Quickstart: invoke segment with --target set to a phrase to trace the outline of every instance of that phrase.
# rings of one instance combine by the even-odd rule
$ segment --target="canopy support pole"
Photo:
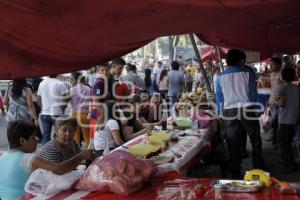
[[[212,91],[208,78],[207,74],[204,68],[202,60],[198,49],[195,41],[194,36],[193,34],[189,34],[190,39],[196,56],[198,60],[200,69],[201,69],[205,85],[208,92],[212,93]]]
[[[223,65],[221,55],[219,46],[214,47],[216,48],[217,53],[220,66],[221,71],[223,71]]]

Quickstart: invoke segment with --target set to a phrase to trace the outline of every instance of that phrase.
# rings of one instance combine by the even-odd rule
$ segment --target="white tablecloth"
[[[159,165],[159,168],[165,172],[170,171],[177,171],[178,173],[182,173],[183,167],[193,159],[197,156],[197,155],[205,146],[209,145],[205,137],[193,136],[183,136],[185,137],[180,137],[177,143],[172,145],[164,152],[159,153],[159,155],[164,155],[168,156],[169,155],[175,157],[175,160],[171,163],[163,165]],[[51,198],[51,197],[56,200],[60,200],[64,199],[65,200],[78,199],[90,193],[86,191],[75,191],[73,192],[62,192],[61,194],[53,195],[42,196],[31,198],[26,198],[24,199],[39,200],[45,200]],[[140,143],[146,140],[146,135],[141,135],[129,141],[123,145],[113,150],[120,150],[127,151],[126,147],[130,147],[132,145]],[[182,155],[178,159],[172,152],[172,151],[176,153]]]
[[[202,137],[196,136],[185,136],[183,137],[179,137],[179,139],[177,143],[172,145],[165,151],[158,154],[159,155],[170,156],[175,157],[175,160],[171,163],[160,165],[158,166],[161,168],[165,171],[176,171],[181,174],[182,167],[186,165],[189,162],[207,145],[209,145],[207,141]],[[126,143],[122,146],[121,146],[114,150],[122,150],[127,151],[127,147],[129,147],[135,144],[141,143],[146,140],[145,135],[141,135]],[[173,152],[177,152],[175,154],[180,154],[181,156],[180,158],[176,157]]]

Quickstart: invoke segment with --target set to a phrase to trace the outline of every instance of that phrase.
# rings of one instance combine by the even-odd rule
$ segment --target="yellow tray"
[[[170,134],[166,133],[153,133],[152,135],[148,137],[149,142],[154,145],[161,145],[162,143],[162,141],[169,141],[170,139]]]
[[[140,157],[146,157],[151,154],[157,152],[159,149],[160,151],[160,146],[155,146],[151,144],[136,144],[132,146],[131,145],[128,149],[128,152],[132,154],[133,155]]]

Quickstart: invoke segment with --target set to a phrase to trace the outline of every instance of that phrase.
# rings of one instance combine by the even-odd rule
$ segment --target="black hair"
[[[43,80],[41,77],[36,77],[38,78],[34,78],[32,79],[32,83],[33,89],[32,90],[33,92],[37,92],[38,90],[38,88],[40,84]]]
[[[18,98],[22,95],[22,91],[26,88],[27,82],[26,84],[26,79],[15,79],[14,81],[13,79],[11,91],[12,93],[12,97],[17,98]]]
[[[136,72],[137,71],[137,67],[135,65],[128,63],[127,64],[127,70],[130,71]]]
[[[113,110],[114,106],[116,103],[117,102],[113,100],[109,100],[104,103],[106,105],[106,109],[107,113],[106,111],[106,116],[108,120],[111,119],[112,119],[116,120],[113,114]]]
[[[149,68],[145,69],[145,78],[144,79],[146,88],[147,88],[151,87],[152,83],[151,76],[151,69],[147,69]]]
[[[78,72],[74,72],[70,74],[72,75],[71,76],[77,81],[75,82],[79,82],[83,83],[84,81],[84,76],[82,76],[82,73]]]
[[[177,61],[173,61],[171,64],[172,69],[178,71],[180,66],[180,65]]]
[[[124,141],[126,141],[126,139],[122,128],[122,124],[120,120],[120,119],[117,118],[121,117],[117,114],[119,113],[114,113],[116,110],[117,106],[114,105],[116,105],[116,101],[112,100],[109,100],[105,102],[107,113],[105,114],[107,114],[106,118],[107,120],[112,119],[117,121],[119,127],[119,131],[121,139]],[[114,108],[116,109],[113,109]]]
[[[158,61],[157,64],[161,65],[164,64],[160,61]]]
[[[59,75],[57,74],[53,74],[48,76],[51,78],[55,78]]]
[[[293,68],[283,68],[281,72],[281,76],[283,80],[289,83],[293,81],[296,75],[295,69]]]
[[[100,63],[98,66],[97,64],[97,69],[101,66],[107,67],[111,67],[110,66],[108,62],[104,62]]]
[[[130,70],[134,72],[137,72],[137,68],[136,65],[132,65],[131,63],[130,68]]]
[[[143,93],[146,93],[149,97],[149,92],[147,90],[143,90],[139,92],[139,96],[140,95]]]
[[[112,59],[111,65],[126,65],[126,63],[123,58],[117,58],[113,60]]]
[[[7,133],[7,137],[10,149],[13,149],[21,146],[20,141],[21,138],[28,140],[30,136],[31,136],[37,132],[37,128],[33,123],[23,120],[17,120],[8,124]]]
[[[140,96],[135,94],[136,95],[133,95],[129,98],[126,100],[126,102],[131,103],[140,103],[141,101],[141,97]]]
[[[282,65],[282,60],[280,58],[276,57],[272,57],[271,60],[271,61],[280,66]]]
[[[243,60],[245,61],[246,60],[246,56],[244,52],[237,49],[230,49],[227,54],[226,57],[226,61],[228,66],[232,66],[240,64],[240,61]]]
[[[292,61],[290,56],[287,55],[283,57],[283,61],[286,63],[291,63]]]
[[[167,76],[168,72],[167,70],[163,69],[161,72],[159,80],[162,81],[165,76]]]

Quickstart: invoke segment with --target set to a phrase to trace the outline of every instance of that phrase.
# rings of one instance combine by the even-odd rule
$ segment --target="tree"
[[[178,45],[180,37],[180,35],[176,35],[172,36],[168,36],[169,48],[169,59],[171,62],[174,58],[174,48]]]

